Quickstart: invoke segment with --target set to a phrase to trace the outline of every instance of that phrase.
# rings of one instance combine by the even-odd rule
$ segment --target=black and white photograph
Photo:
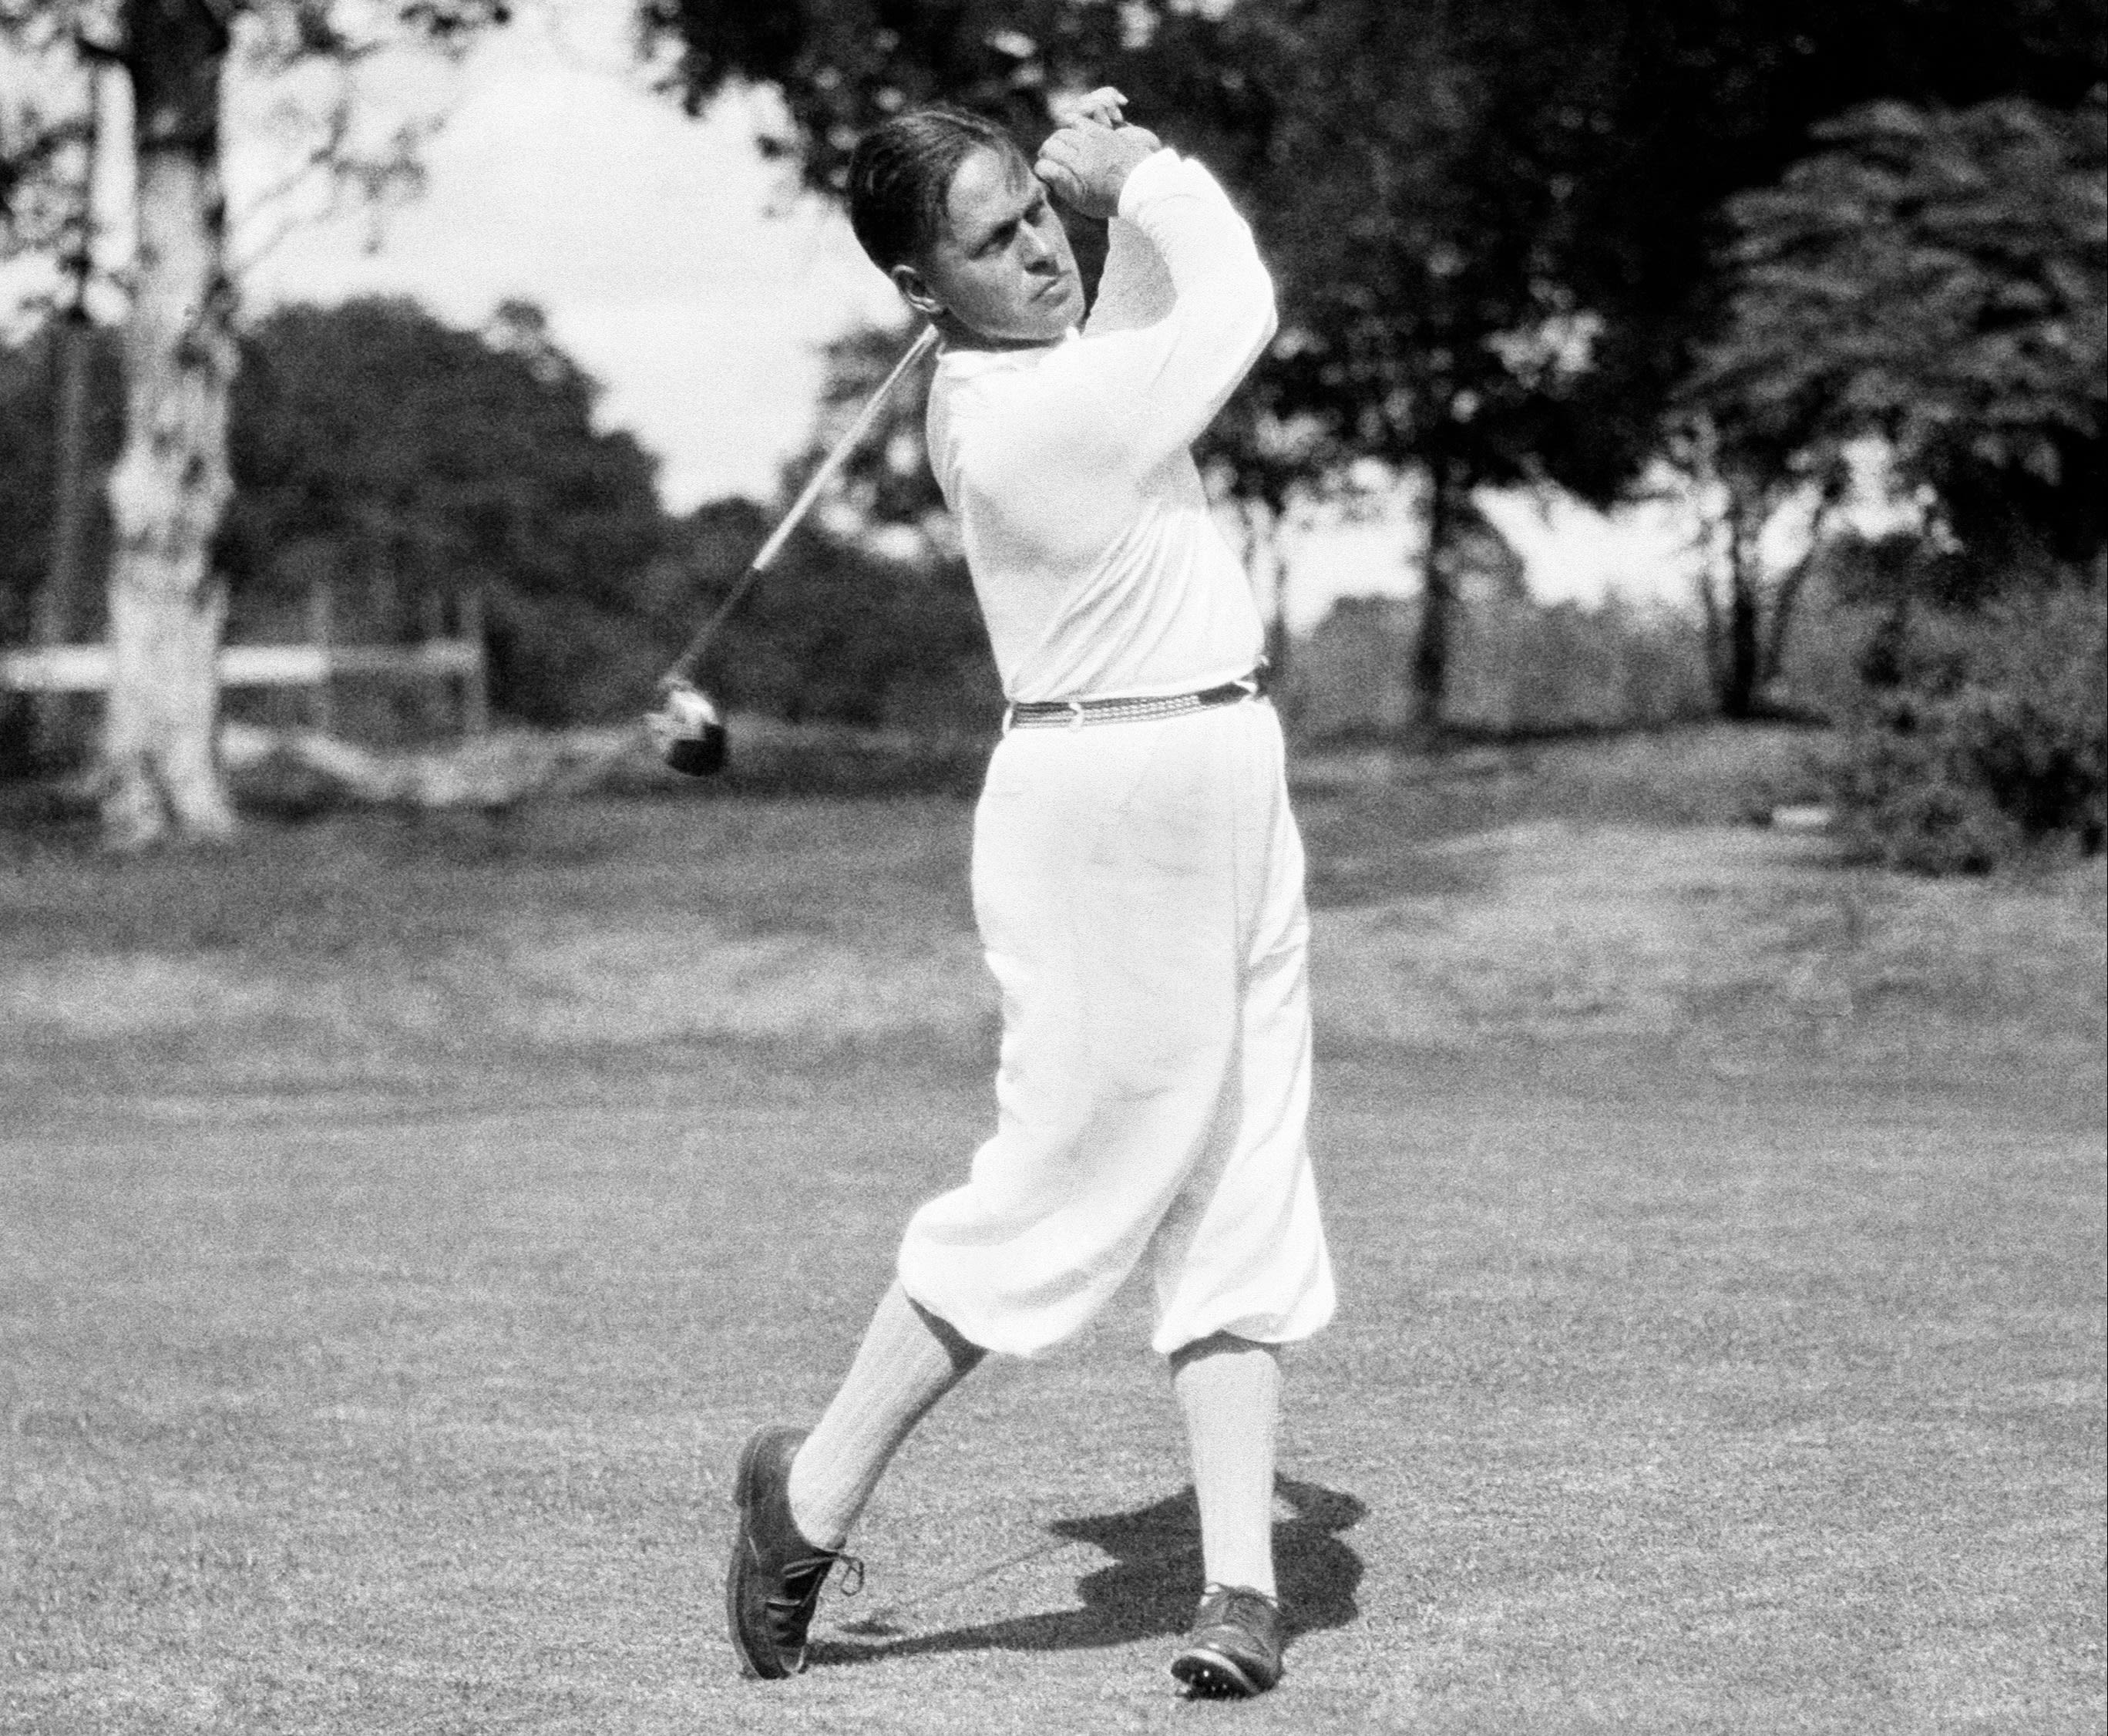
[[[2087,0],[0,0],[0,1736],[1068,1736],[1201,1730],[1431,1736],[2108,1736],[2108,12]]]

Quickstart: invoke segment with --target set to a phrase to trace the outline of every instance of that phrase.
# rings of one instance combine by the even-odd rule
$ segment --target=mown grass
[[[687,1080],[506,1112],[98,1117],[10,1148],[0,1193],[7,1380],[0,1393],[0,1725],[11,1730],[866,1730],[912,1733],[1167,1729],[1225,1713],[1174,1704],[1160,1668],[1198,1571],[1173,1419],[1135,1301],[1043,1363],[980,1374],[918,1438],[861,1535],[872,1585],[824,1612],[819,1667],[790,1685],[738,1683],[716,1626],[731,1451],[754,1419],[812,1413],[843,1364],[907,1208],[958,1166],[981,1125],[984,1084],[961,1071],[867,1066],[821,1080]],[[2033,1098],[1555,1080],[1473,1062],[1327,1069],[1318,1128],[1346,1306],[1292,1370],[1280,1544],[1304,1631],[1283,1693],[1236,1716],[1252,1729],[2068,1730],[2099,1716],[2101,1213],[2097,1127]]]
[[[594,802],[488,820],[346,817],[258,832],[236,854],[115,863],[42,833],[7,839],[0,927],[0,1730],[1007,1732],[1242,1727],[1256,1730],[2063,1731],[2103,1726],[2103,1223],[2098,868],[1933,886],[1839,864],[1821,845],[1712,825],[1736,797],[1709,741],[1678,753],[1343,775],[1309,791],[1322,1056],[1316,1129],[1345,1306],[1293,1366],[1277,1539],[1299,1627],[1284,1690],[1247,1707],[1182,1706],[1161,1671],[1198,1571],[1173,1417],[1136,1297],[1044,1361],[985,1368],[917,1436],[858,1540],[872,1567],[864,1595],[824,1607],[814,1671],[786,1685],[736,1680],[715,1611],[731,1453],[753,1421],[812,1414],[840,1372],[912,1206],[957,1174],[986,1128],[990,1023],[962,889],[966,811],[953,800]],[[1681,827],[1639,822],[1678,790]]]
[[[518,1090],[517,1077],[679,1067],[691,1047],[939,1053],[986,1060],[996,1015],[966,891],[971,807],[954,797],[762,799],[690,784],[685,797],[534,805],[503,814],[342,814],[296,826],[257,825],[237,850],[127,861],[101,856],[83,833],[0,829],[0,1084],[29,1105],[119,1090],[277,1093]],[[1789,796],[1814,746],[1804,732],[1700,733],[1420,760],[1366,756],[1307,764],[1299,800],[1317,911],[1320,1053],[1610,1042],[1736,1066],[2098,1072],[2102,1034],[2101,863],[1979,882],[1921,882],[1841,862],[1826,843],[1730,823]]]

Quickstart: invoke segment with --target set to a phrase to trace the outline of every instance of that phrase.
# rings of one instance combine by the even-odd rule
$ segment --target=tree
[[[1473,493],[1489,484],[1548,480],[1603,505],[1640,485],[1660,446],[1662,415],[1714,318],[1718,290],[1708,244],[1718,201],[1780,172],[1840,92],[2065,89],[2102,61],[2098,33],[2083,7],[2038,4],[2008,20],[1962,3],[1746,6],[1723,0],[1664,11],[1622,0],[1485,8],[1369,3],[1236,7],[1211,38],[1186,28],[1174,51],[1191,65],[1196,38],[1214,44],[1217,123],[1281,281],[1285,327],[1262,390],[1283,413],[1318,416],[1343,453],[1380,458],[1421,478],[1428,522],[1422,618],[1414,654],[1421,723],[1439,719],[1453,632],[1443,554]]]
[[[743,14],[681,0],[646,0],[646,23],[683,43],[682,88],[697,103],[732,77],[766,78],[781,87],[797,133],[770,148],[796,154],[810,184],[837,191],[847,150],[861,129],[900,107],[943,95],[1003,115],[1029,145],[1050,124],[1049,93],[1109,79],[1148,95],[1149,113],[1250,196],[1281,278],[1287,327],[1277,350],[1272,390],[1226,425],[1207,455],[1257,524],[1277,521],[1294,485],[1350,454],[1425,459],[1439,551],[1472,486],[1516,472],[1516,437],[1488,411],[1516,376],[1479,346],[1430,342],[1423,323],[1387,327],[1371,313],[1369,252],[1410,276],[1412,305],[1449,304],[1504,328],[1540,313],[1528,275],[1462,253],[1427,224],[1396,220],[1396,183],[1412,177],[1428,204],[1454,186],[1453,230],[1480,219],[1443,149],[1440,97],[1457,59],[1446,38],[1467,34],[1489,63],[1512,52],[1512,43],[1478,43],[1511,13],[1478,14],[1457,29],[1428,7],[1250,5],[1223,11],[1151,4],[1118,8],[1043,0],[1034,6],[810,5],[774,10],[763,29]],[[1422,638],[1423,688],[1439,692],[1444,613],[1430,608]],[[1430,592],[1439,597],[1446,583],[1439,560],[1427,567]],[[1489,228],[1527,248],[1518,223]],[[1520,198],[1525,175],[1505,183],[1506,196]]]
[[[0,349],[0,523],[9,533],[0,539],[0,643],[61,643],[93,630],[97,599],[84,578],[103,570],[108,557],[109,525],[92,484],[113,463],[122,441],[122,362],[113,333],[61,313],[16,348]],[[71,709],[48,703],[9,706],[0,726],[6,733],[4,760],[47,762],[67,751]]]
[[[1693,551],[1697,557],[1696,588],[1704,625],[1707,670],[1721,715],[1745,721],[1772,711],[1803,591],[1826,552],[1826,540],[1854,485],[1851,462],[1843,450],[1820,464],[1781,463],[1727,438],[1713,419],[1694,410],[1673,419],[1664,434],[1665,459],[1680,500],[1696,503],[1702,521]]]
[[[2108,106],[2097,95],[2074,110],[2006,99],[1957,110],[1886,103],[1852,110],[1817,130],[1824,148],[1789,169],[1779,183],[1731,201],[1730,315],[1686,396],[1690,414],[1710,419],[1741,466],[1766,485],[1822,485],[1856,441],[1876,445],[1921,524],[1881,539],[1841,535],[1820,552],[1831,592],[1872,615],[1839,710],[1844,725],[1832,782],[1848,839],[1897,864],[1931,870],[1980,869],[2050,838],[2100,849],[2108,746],[2101,698],[2108,528]]]
[[[1440,0],[1250,0],[1227,7],[1143,0],[1115,7],[1076,0],[812,0],[760,10],[698,0],[643,0],[646,33],[683,51],[673,82],[692,106],[734,79],[765,80],[783,91],[793,129],[771,146],[796,158],[809,185],[834,190],[857,133],[899,107],[940,95],[1002,114],[1026,138],[1046,124],[1049,92],[1119,83],[1169,138],[1207,156],[1251,211],[1281,285],[1283,331],[1253,390],[1281,422],[1312,416],[1331,437],[1311,448],[1313,465],[1374,456],[1423,477],[1430,521],[1427,606],[1415,653],[1422,717],[1438,716],[1449,635],[1442,553],[1475,487],[1525,478],[1555,481],[1601,504],[1633,487],[1657,450],[1662,418],[1718,310],[1712,225],[1724,197],[1774,179],[1803,150],[1810,124],[1880,95],[1965,102],[2013,91],[2068,105],[2104,75],[2102,38],[2091,4],[2043,0],[1993,11],[1972,0],[1709,0],[1669,9],[1640,0],[1525,0],[1472,8]]]
[[[1777,187],[1745,193],[1730,203],[1732,299],[1725,330],[1705,351],[1686,402],[1716,426],[1741,466],[1762,476],[1832,485],[1854,442],[1879,441],[1901,492],[1922,494],[1936,515],[1932,527],[1987,593],[2022,572],[2084,566],[2108,546],[2108,102],[2098,96],[2073,112],[2007,99],[1956,111],[1883,104],[1854,111],[1817,129],[1828,148],[1795,165]]]
[[[171,835],[212,840],[232,830],[233,816],[214,754],[217,652],[227,604],[208,555],[233,485],[227,455],[228,396],[237,359],[222,183],[223,83],[238,27],[251,31],[261,55],[285,62],[354,56],[363,50],[349,9],[326,0],[117,0],[104,7],[81,0],[12,0],[0,11],[0,30],[24,51],[103,61],[122,70],[133,96],[137,250],[124,337],[127,440],[106,487],[115,539],[109,584],[109,639],[114,663],[101,746],[105,836],[119,847],[137,847]],[[444,44],[505,17],[504,0],[402,0],[394,12],[399,26]],[[65,124],[33,115],[1,187],[19,194],[25,174],[56,160]]]
[[[1244,563],[1264,623],[1266,660],[1276,691],[1286,691],[1290,676],[1291,640],[1288,622],[1288,563],[1286,539],[1298,515],[1327,503],[1357,506],[1363,498],[1351,467],[1333,450],[1326,431],[1314,417],[1286,418],[1278,412],[1264,377],[1237,395],[1208,431],[1196,451],[1212,496],[1233,515],[1242,536]]]
[[[1606,62],[1584,8],[1392,7],[1372,0],[1292,15],[1279,7],[1258,42],[1223,38],[1240,61],[1273,61],[1257,160],[1248,158],[1249,195],[1281,285],[1284,328],[1264,386],[1278,416],[1314,422],[1325,449],[1417,476],[1426,517],[1422,597],[1412,661],[1417,723],[1439,724],[1455,630],[1451,552],[1477,489],[1597,464],[1606,478],[1623,469],[1614,440],[1571,416],[1572,387],[1585,372],[1591,332],[1561,273],[1566,225],[1558,189],[1576,154],[1553,115],[1561,91],[1582,101]]]
[[[881,552],[904,558],[956,559],[959,552],[942,497],[927,460],[925,428],[928,395],[936,371],[933,357],[900,381],[882,407],[878,420],[845,462],[819,515],[845,540],[864,540]],[[860,324],[827,341],[821,395],[811,441],[785,469],[779,494],[792,499],[876,392],[912,340],[912,327]]]
[[[538,309],[510,303],[481,331],[454,329],[409,300],[373,296],[331,307],[286,305],[238,333],[239,363],[228,406],[232,494],[210,556],[214,573],[227,585],[229,620],[251,634],[303,630],[314,597],[327,593],[334,632],[349,639],[384,642],[422,636],[473,592],[487,605],[495,703],[514,717],[566,723],[629,708],[668,651],[651,571],[668,530],[655,490],[655,462],[628,433],[593,426],[597,386],[551,341]],[[0,350],[0,517],[16,534],[0,540],[0,640],[20,636],[35,606],[54,507],[50,425],[57,376],[49,328],[16,350]],[[124,389],[115,343],[100,332],[88,415],[91,464],[105,466],[119,449]],[[105,517],[89,520],[89,566],[99,566],[109,535]]]
[[[597,386],[551,340],[538,309],[507,303],[483,332],[454,329],[408,300],[368,297],[333,307],[282,307],[245,335],[232,400],[232,502],[214,556],[240,607],[260,608],[324,584],[353,632],[383,640],[417,636],[448,605],[474,592],[488,605],[495,703],[514,715],[547,724],[593,717],[630,704],[656,652],[646,574],[664,534],[651,458],[628,433],[592,427]]]
[[[801,0],[763,7],[725,5],[715,0],[639,0],[639,20],[648,45],[674,48],[679,56],[669,82],[691,111],[700,110],[729,83],[765,82],[781,92],[791,131],[763,134],[762,149],[795,164],[809,186],[839,195],[856,137],[885,115],[938,100],[962,103],[1005,121],[1024,142],[1036,142],[1052,124],[1049,97],[1091,68],[1116,68],[1123,53],[1124,12],[1154,17],[1157,0],[1126,9],[1079,0]]]
[[[96,481],[111,461],[89,421],[104,345],[93,315],[96,227],[91,194],[101,136],[100,66],[92,61],[80,71],[80,81],[54,109],[32,101],[0,112],[0,259],[30,249],[52,256],[62,286],[35,349],[50,391],[32,394],[38,405],[38,439],[21,453],[39,498],[16,524],[37,526],[37,534],[7,565],[26,569],[5,576],[25,606],[14,634],[41,647],[64,643],[81,612],[92,553],[99,552]],[[65,752],[67,695],[39,694],[10,710],[7,727],[28,724],[24,758],[49,762]],[[7,20],[0,14],[0,56],[10,45]]]
[[[30,643],[45,647],[66,643],[88,586],[95,476],[110,461],[97,462],[90,419],[99,336],[90,299],[96,279],[96,222],[91,188],[101,153],[101,68],[91,65],[78,142],[83,172],[73,201],[59,219],[56,251],[66,293],[49,332],[54,378],[48,553],[30,621]],[[65,751],[66,695],[39,695],[32,707],[34,751],[43,761],[56,759]]]

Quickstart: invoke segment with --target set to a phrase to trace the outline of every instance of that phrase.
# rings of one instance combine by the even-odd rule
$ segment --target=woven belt
[[[1156,697],[1114,698],[1014,703],[1007,708],[1004,728],[1076,728],[1088,725],[1169,718],[1259,697],[1265,692],[1263,668],[1241,679],[1196,692]]]

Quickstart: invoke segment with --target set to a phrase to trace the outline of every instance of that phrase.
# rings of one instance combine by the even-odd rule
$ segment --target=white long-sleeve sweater
[[[1191,449],[1275,331],[1273,289],[1245,224],[1205,169],[1165,149],[1133,169],[1123,187],[1097,301],[1083,331],[1051,346],[1013,351],[945,350],[931,390],[926,431],[934,472],[957,521],[1007,696],[1014,701],[1182,693],[1232,680],[1250,671],[1263,647],[1263,631],[1243,571],[1214,525]]]

